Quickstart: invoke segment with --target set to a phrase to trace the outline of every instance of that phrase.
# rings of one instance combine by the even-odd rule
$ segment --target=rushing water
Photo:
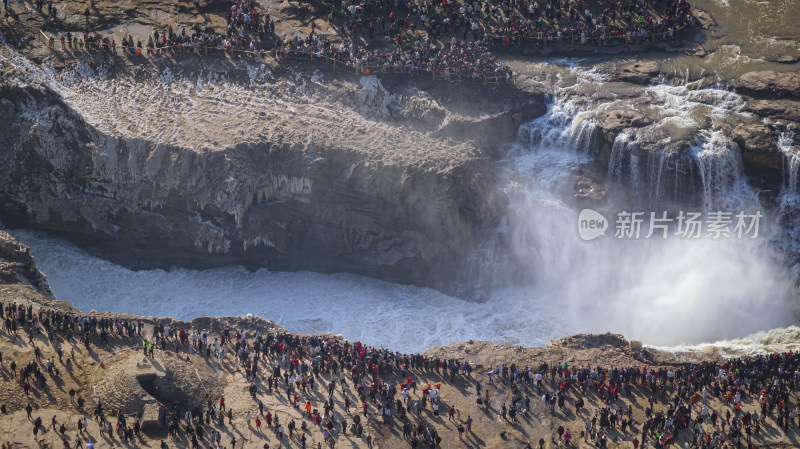
[[[467,302],[427,289],[396,285],[353,275],[337,274],[251,272],[235,267],[201,271],[178,269],[134,272],[89,255],[60,239],[27,231],[15,231],[15,235],[31,247],[57,296],[84,310],[108,310],[187,319],[204,315],[244,315],[250,313],[269,318],[294,332],[339,332],[349,339],[405,351],[421,351],[432,346],[471,339],[533,346],[574,333],[613,331],[657,345],[682,345],[736,338],[794,323],[788,270],[783,268],[767,239],[645,239],[646,228],[639,239],[616,239],[612,232],[591,243],[578,238],[578,210],[558,193],[558,185],[577,168],[590,161],[596,142],[593,128],[574,103],[557,97],[546,115],[522,127],[519,139],[505,166],[504,188],[511,201],[506,218],[498,230],[498,240],[507,243],[482,256],[485,267],[500,273],[512,267],[521,272],[522,281],[494,294],[486,303]],[[698,140],[696,157],[702,168],[704,185],[714,196],[712,204],[759,209],[757,202],[733,186],[745,184],[738,162],[729,160],[732,147],[710,130]]]
[[[778,141],[778,147],[784,157],[784,188],[788,194],[798,194],[798,172],[800,169],[800,154],[793,151],[792,146],[794,135],[794,131],[787,131],[780,134]]]
[[[132,271],[92,256],[58,238],[20,229],[13,234],[33,249],[40,269],[46,274],[57,296],[86,311],[96,309],[189,319],[205,315],[261,315],[297,333],[336,332],[350,339],[403,351],[421,351],[433,346],[471,339],[536,346],[555,338],[582,332],[617,332],[652,344],[687,349],[725,348],[744,351],[794,349],[800,330],[794,325],[797,299],[792,280],[795,276],[775,251],[774,240],[800,241],[790,228],[773,226],[768,216],[757,239],[645,239],[616,239],[612,227],[606,236],[589,243],[578,238],[578,209],[559,189],[575,170],[591,162],[599,145],[597,128],[589,113],[601,109],[638,110],[654,120],[651,131],[675,139],[693,136],[687,162],[670,153],[644,154],[639,145],[643,131],[619,133],[611,150],[606,186],[613,200],[601,211],[609,218],[624,205],[640,207],[642,211],[660,211],[682,186],[677,167],[697,167],[704,210],[762,211],[757,196],[747,185],[737,147],[720,131],[724,125],[752,119],[742,112],[744,101],[728,90],[682,85],[631,86],[625,83],[610,83],[590,66],[601,58],[546,60],[519,58],[508,61],[515,69],[546,83],[555,97],[546,116],[524,125],[509,159],[498,166],[511,204],[494,240],[474,252],[481,271],[501,279],[513,268],[515,281],[483,303],[466,302],[429,289],[397,285],[349,274],[283,273],[232,267],[201,271],[183,269]],[[663,60],[662,70],[688,78],[711,73],[723,84],[749,70],[786,70],[797,66],[770,62],[780,56],[800,57],[800,1],[700,0],[695,5],[717,17],[718,24],[702,43],[709,56],[644,55]],[[91,88],[108,88],[92,73],[56,76],[13,54],[8,62],[33,80],[51,79],[51,87],[70,101],[80,101],[82,82]],[[785,156],[785,186],[779,216],[786,220],[798,211],[798,157],[793,150],[791,130],[775,136]],[[246,87],[239,90],[209,80],[208,85],[226,96],[250,96]],[[578,104],[569,98],[591,98],[591,104]],[[626,202],[614,202],[617,192],[626,192]]]
[[[536,287],[503,290],[485,303],[466,302],[428,289],[397,285],[348,274],[285,273],[262,270],[251,272],[235,267],[198,271],[184,269],[132,271],[89,255],[59,238],[28,231],[14,230],[15,236],[32,247],[40,268],[47,276],[57,296],[84,310],[97,309],[187,319],[207,315],[243,315],[251,313],[270,318],[296,332],[338,332],[347,338],[404,351],[420,351],[430,347],[470,339],[537,346],[555,338],[581,332],[619,332],[655,345],[691,344],[739,337],[792,323],[789,305],[782,302],[786,280],[769,258],[762,241],[688,241],[584,242],[559,226],[577,221],[574,212],[552,198],[527,196],[516,206],[529,208],[512,219],[525,221],[526,227],[515,232],[521,246],[515,256],[531,266],[529,274]]]

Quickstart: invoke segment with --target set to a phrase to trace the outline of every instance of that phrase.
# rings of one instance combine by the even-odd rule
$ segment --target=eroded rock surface
[[[754,97],[761,98],[767,97],[776,99],[789,98],[800,99],[800,72],[794,71],[779,72],[773,71],[758,71],[747,73],[738,78],[737,83],[738,91]]]
[[[468,296],[468,285],[458,281],[459,262],[481,235],[496,226],[505,200],[496,188],[491,164],[506,142],[513,140],[520,123],[544,112],[543,99],[508,89],[455,89],[449,82],[411,84],[387,79],[388,90],[375,76],[324,82],[322,73],[309,78],[274,77],[268,68],[246,67],[238,69],[250,82],[231,77],[210,83],[200,77],[176,77],[167,72],[106,79],[99,73],[53,76],[46,84],[27,83],[19,73],[0,90],[0,114],[8,124],[0,133],[0,198],[4,224],[55,231],[112,260],[134,268],[181,266],[203,268],[231,264],[274,269],[358,273],[391,281],[432,287]]]

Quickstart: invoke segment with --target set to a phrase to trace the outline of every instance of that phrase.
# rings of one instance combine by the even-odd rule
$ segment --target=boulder
[[[748,124],[742,123],[730,130],[732,140],[737,143],[742,152],[742,159],[745,166],[752,166],[757,168],[774,170],[779,173],[782,168],[783,157],[778,148],[775,139],[775,132],[768,126],[761,122],[755,122]]]
[[[646,85],[651,83],[660,74],[661,62],[654,60],[629,60],[627,61],[614,62],[601,65],[600,70],[608,74],[613,80]]]
[[[796,71],[776,72],[778,71],[759,71],[747,73],[739,77],[736,83],[737,91],[749,96],[759,98],[784,99],[800,99],[800,72]]]
[[[45,275],[37,268],[34,258],[29,247],[20,243],[12,236],[3,230],[0,230],[0,283],[15,283],[20,282],[28,285],[32,287],[41,294],[53,300],[54,295]]]
[[[692,14],[697,21],[701,28],[707,30],[712,28],[716,26],[717,24],[714,18],[709,12],[695,8],[694,7]]]
[[[605,133],[614,136],[624,129],[631,128],[642,128],[652,123],[651,119],[643,112],[635,109],[619,109],[615,110],[608,110],[595,114],[595,118],[601,125]]]
[[[783,64],[794,64],[800,62],[800,56],[790,55],[782,55],[780,56],[767,58],[768,61]]]
[[[165,429],[166,425],[159,420],[160,409],[160,403],[153,401],[144,405],[141,423],[141,431],[148,433],[156,433]]]
[[[750,99],[745,106],[747,110],[760,117],[778,121],[781,120],[791,122],[800,123],[800,101],[790,100],[787,99],[777,100]]]

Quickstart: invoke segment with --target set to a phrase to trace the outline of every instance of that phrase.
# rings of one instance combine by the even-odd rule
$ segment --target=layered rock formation
[[[388,89],[375,77],[347,79],[322,84],[316,79],[288,80],[289,73],[273,79],[270,69],[246,66],[221,68],[229,79],[206,87],[199,75],[164,81],[168,73],[107,80],[99,76],[77,81],[56,77],[44,86],[12,81],[1,88],[0,116],[7,125],[0,132],[0,204],[4,224],[57,232],[114,261],[135,268],[182,266],[202,268],[233,264],[274,269],[357,273],[392,281],[434,287],[454,294],[469,295],[469,285],[459,281],[460,263],[482,233],[495,227],[505,202],[495,187],[491,156],[501,151],[501,144],[513,140],[518,124],[544,112],[543,99],[508,89],[457,89],[449,84],[386,78]],[[267,80],[253,82],[253,71]],[[25,79],[18,72],[9,78]]]
[[[444,83],[402,76],[360,77],[341,72],[327,73],[317,65],[280,66],[268,60],[156,58],[148,69],[97,54],[74,65],[56,57],[57,72],[31,63],[43,48],[30,49],[25,57],[8,48],[0,59],[0,120],[7,125],[0,129],[0,219],[4,224],[54,231],[109,259],[133,268],[184,266],[198,269],[233,264],[274,269],[357,273],[397,282],[429,286],[457,295],[477,296],[469,254],[492,235],[504,212],[505,196],[498,190],[494,163],[504,156],[505,144],[516,139],[518,125],[545,113],[544,84],[519,82],[520,89]],[[638,176],[635,194],[651,200],[667,192],[670,201],[698,203],[705,194],[693,149],[704,136],[697,130],[670,132],[655,107],[670,102],[648,86],[668,78],[658,60],[608,62],[594,67],[607,79],[636,87],[607,97],[582,91],[562,95],[582,96],[597,134],[595,170],[576,172],[570,184],[576,195],[590,204],[604,199],[607,176],[620,176],[620,186]],[[799,120],[795,71],[746,74],[727,87],[745,95],[733,105],[738,119],[717,124],[759,187],[779,191],[787,153],[797,146],[800,135],[787,135],[789,149],[777,147],[777,135]],[[699,104],[714,107],[714,99],[690,98]],[[610,97],[621,105],[607,107]]]
[[[615,147],[637,157],[639,169],[650,167],[643,184],[645,191],[627,193],[651,195],[656,185],[669,194],[672,201],[698,204],[703,199],[702,168],[698,164],[697,149],[709,139],[704,130],[715,128],[725,140],[718,145],[729,147],[741,161],[744,171],[752,185],[776,195],[784,188],[791,159],[800,154],[800,133],[796,133],[796,124],[800,122],[800,102],[797,97],[798,71],[777,71],[751,72],[729,82],[725,88],[712,83],[712,77],[693,79],[691,87],[680,87],[687,82],[662,71],[661,62],[630,60],[602,64],[598,66],[607,81],[629,83],[648,86],[614,93],[614,102],[599,102],[589,106],[594,110],[586,119],[596,124],[600,139],[596,150],[597,168],[596,179],[604,179],[615,171]],[[688,114],[692,109],[709,111],[706,116],[690,117],[691,126],[684,125],[681,115],[671,117],[663,112],[676,107],[675,114]],[[631,177],[629,162],[625,160],[623,177]],[[669,180],[669,185],[663,186],[663,179]],[[675,124],[663,126],[670,121]]]

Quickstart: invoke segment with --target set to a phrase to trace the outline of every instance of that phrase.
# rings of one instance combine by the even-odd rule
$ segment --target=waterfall
[[[634,189],[638,187],[640,183],[640,170],[641,152],[635,136],[632,136],[624,132],[620,132],[615,138],[612,147],[607,176],[609,183],[608,188],[613,188],[616,184]]]
[[[624,132],[620,132],[615,138],[613,143],[609,162],[607,178],[609,182],[609,188],[623,181],[623,174],[626,158],[630,159],[630,155],[634,149],[631,136]]]
[[[664,189],[662,182],[666,180],[665,172],[667,165],[668,155],[664,152],[652,152],[648,154],[648,179],[649,186],[648,191],[649,199],[648,203],[651,210],[661,207]]]
[[[699,167],[703,189],[703,205],[706,210],[718,209],[741,178],[743,171],[740,149],[737,144],[725,137],[718,131],[711,132],[703,131],[699,137],[693,142],[692,154]]]
[[[527,307],[531,312],[516,312],[533,318],[542,316],[550,305],[558,303],[559,325],[588,319],[600,328],[614,328],[649,341],[668,341],[651,326],[657,321],[681,328],[671,336],[677,340],[706,339],[719,340],[743,331],[741,325],[754,315],[766,320],[747,331],[767,329],[785,321],[785,271],[775,265],[766,239],[683,239],[671,231],[666,238],[648,237],[647,215],[636,238],[618,234],[620,211],[662,211],[660,203],[672,195],[672,182],[678,183],[695,164],[709,204],[717,205],[747,182],[740,182],[742,170],[737,147],[717,133],[706,133],[694,142],[693,160],[680,160],[677,153],[645,150],[641,133],[620,133],[613,142],[607,171],[608,183],[620,191],[605,201],[576,207],[558,182],[541,182],[569,174],[580,151],[571,138],[581,134],[580,113],[563,114],[563,104],[555,104],[551,113],[524,126],[517,144],[519,150],[511,154],[508,184],[504,188],[508,198],[508,210],[497,232],[498,244],[489,248],[488,254],[496,258],[494,264],[476,264],[471,276],[507,280],[490,300],[517,298],[501,307]],[[606,233],[587,243],[578,235],[580,208],[592,209],[610,223]],[[717,315],[730,317],[718,325],[709,325],[706,317]],[[767,319],[758,314],[767,308],[772,315]],[[695,205],[674,204],[695,211]],[[669,169],[682,173],[672,177]],[[509,333],[500,321],[497,327]],[[483,251],[477,261],[488,255]],[[686,266],[698,267],[687,272]],[[730,212],[745,209],[725,209]]]
[[[544,148],[555,148],[593,156],[598,151],[600,134],[597,124],[587,118],[587,113],[580,110],[573,101],[558,98],[550,105],[546,114],[541,117],[520,126],[518,133],[518,144],[530,150],[538,150]]]
[[[656,210],[662,207],[663,195],[666,190],[665,183],[669,181],[665,173],[668,167],[669,154],[658,151],[643,152],[633,136],[621,131],[615,138],[613,143],[607,171],[607,190],[623,192],[634,197],[633,202],[638,203],[650,210]]]
[[[800,194],[800,189],[798,175],[800,171],[800,152],[793,147],[795,132],[790,130],[778,134],[777,145],[783,157],[782,165],[783,177],[782,188],[779,197],[777,219],[781,224],[781,238],[776,240],[779,247],[794,260],[793,272],[800,277]]]
[[[583,119],[577,115],[570,130],[569,140],[570,146],[579,152],[585,154],[594,155],[599,146],[599,131],[597,125],[592,121]]]
[[[798,171],[800,168],[800,154],[793,149],[794,132],[790,131],[780,133],[777,143],[779,149],[783,155],[784,187],[787,192],[791,194],[796,194],[798,190]]]

